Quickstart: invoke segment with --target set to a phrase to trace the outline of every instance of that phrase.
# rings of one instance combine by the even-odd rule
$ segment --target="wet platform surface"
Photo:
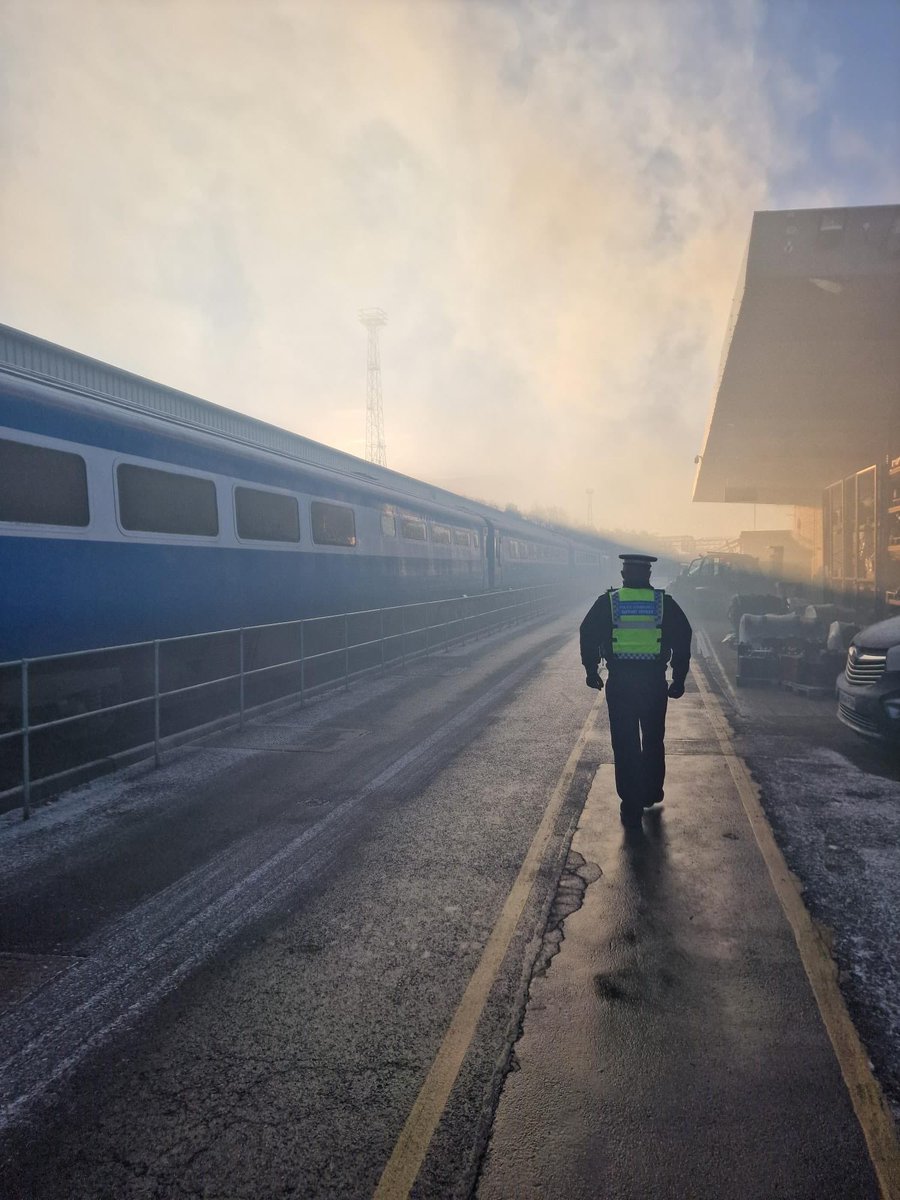
[[[669,706],[666,802],[644,816],[644,834],[627,834],[619,825],[612,767],[600,766],[572,843],[568,880],[589,880],[581,906],[564,920],[559,951],[532,983],[522,1035],[515,1048],[516,1068],[506,1079],[479,1188],[479,1200],[546,1198],[731,1197],[860,1198],[880,1195],[864,1140],[794,941],[698,691]]]
[[[134,769],[41,810],[30,823],[0,828],[0,1194],[56,1200],[309,1197],[534,1198],[871,1198],[879,1194],[861,1129],[695,675],[685,697],[669,706],[667,799],[633,839],[619,825],[605,707],[584,685],[574,637],[577,615],[466,647],[303,709],[272,714],[169,756],[159,772]],[[408,1186],[385,1188],[386,1173],[522,881],[523,903],[507,929],[448,1083],[419,1152],[406,1158]]]

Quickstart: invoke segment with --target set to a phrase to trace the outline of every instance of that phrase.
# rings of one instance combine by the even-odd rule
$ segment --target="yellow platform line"
[[[544,852],[588,739],[592,732],[603,696],[599,692],[560,776],[522,866],[488,940],[478,965],[457,1008],[433,1063],[400,1135],[374,1194],[375,1200],[405,1200],[414,1184],[482,1015],[490,991],[520,919],[543,859]]]
[[[730,728],[718,700],[696,670],[693,676],[780,902],[790,925],[808,978],[867,1144],[883,1200],[900,1200],[900,1146],[891,1112],[871,1068],[868,1056],[848,1012],[837,981],[837,970],[826,938],[811,917],[802,899],[800,884],[789,869],[777,844],[761,804],[758,789],[742,759],[736,753]]]

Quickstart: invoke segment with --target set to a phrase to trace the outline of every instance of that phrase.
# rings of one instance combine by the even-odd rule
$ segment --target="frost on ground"
[[[73,847],[101,843],[141,814],[164,820],[167,813],[183,806],[185,795],[227,774],[238,760],[252,756],[256,751],[226,744],[236,725],[177,747],[164,748],[161,769],[155,770],[150,758],[61,793],[59,797],[36,806],[30,819],[23,822],[20,808],[0,813],[0,887],[37,869],[40,864],[65,855]],[[505,626],[447,647],[436,657],[412,659],[402,668],[353,680],[351,690],[329,690],[300,702],[288,700],[245,721],[244,733],[265,734],[270,748],[312,731],[351,707],[372,708],[379,700],[408,686],[411,676],[433,674],[436,661],[453,663],[459,671],[468,670],[473,660],[484,657],[491,648],[506,654],[520,644],[522,636],[540,639],[569,621],[565,614],[546,625],[540,623],[514,632]]]
[[[797,755],[778,757],[783,748],[776,739],[754,740],[753,750],[746,756],[761,787],[763,803],[790,868],[803,881],[805,902],[814,918],[833,932],[835,957],[845,998],[896,1116],[900,1116],[900,856],[900,782],[868,772],[835,750],[812,746]]]
[[[227,746],[228,731],[165,751],[159,771],[149,759],[74,788],[35,808],[29,821],[23,821],[20,809],[0,813],[0,883],[23,875],[70,849],[108,838],[112,830],[143,812],[164,819],[167,810],[182,807],[185,794],[230,772],[236,759],[247,759],[257,751]],[[310,733],[348,705],[347,693],[338,690],[307,701],[303,706],[292,702],[246,722],[244,731],[269,732],[275,740]],[[351,694],[353,702],[371,702],[400,685],[397,674],[358,682]]]

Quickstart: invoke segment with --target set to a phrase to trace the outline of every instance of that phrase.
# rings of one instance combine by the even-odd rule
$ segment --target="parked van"
[[[729,603],[736,593],[764,592],[768,581],[760,572],[758,559],[752,556],[728,552],[719,552],[698,557],[682,568],[680,573],[665,589],[682,605],[697,616],[724,616]]]
[[[887,741],[900,748],[900,615],[877,623],[862,630],[853,637],[849,649],[846,665],[837,682],[838,703],[838,717],[845,724],[861,735]]]

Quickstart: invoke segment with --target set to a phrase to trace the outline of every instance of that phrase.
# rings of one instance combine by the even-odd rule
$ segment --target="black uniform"
[[[597,671],[601,659],[606,661],[609,673],[606,687],[617,791],[621,801],[623,822],[638,823],[641,810],[662,800],[665,771],[664,739],[668,692],[666,669],[671,657],[673,695],[682,695],[690,661],[692,629],[682,609],[672,597],[665,595],[661,631],[661,652],[657,659],[649,661],[617,659],[612,650],[612,618],[610,592],[605,592],[593,605],[580,626],[581,658],[588,676]]]

